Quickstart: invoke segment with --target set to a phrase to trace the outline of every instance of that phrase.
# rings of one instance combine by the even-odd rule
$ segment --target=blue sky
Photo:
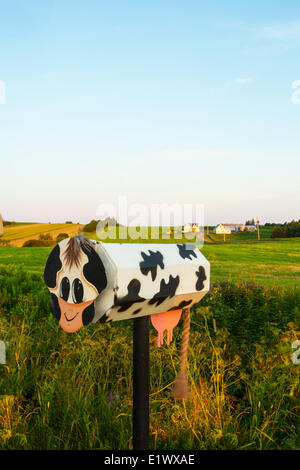
[[[0,0],[0,80],[6,84],[6,104],[0,104],[0,211],[7,220],[85,222],[96,217],[97,206],[104,202],[116,202],[119,195],[127,196],[129,202],[202,203],[205,208],[205,223],[240,222],[258,216],[262,222],[299,219],[300,187],[300,105],[292,104],[292,83],[300,79],[300,3],[295,1],[168,1],[125,1],[13,0],[9,2]]]

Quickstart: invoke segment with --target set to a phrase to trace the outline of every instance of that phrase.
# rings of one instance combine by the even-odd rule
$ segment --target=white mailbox
[[[209,263],[195,245],[177,244],[153,244],[103,243],[88,239],[79,234],[72,238],[63,240],[52,250],[45,268],[44,277],[51,294],[51,309],[64,331],[73,332],[90,323],[124,320],[191,307],[200,301],[209,290],[210,268]]]

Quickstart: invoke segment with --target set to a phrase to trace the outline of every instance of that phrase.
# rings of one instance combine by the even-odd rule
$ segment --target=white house
[[[199,224],[193,223],[188,223],[184,225],[183,231],[184,233],[195,232],[200,232],[200,228]]]
[[[218,234],[231,234],[232,232],[236,232],[243,231],[244,227],[244,225],[242,224],[232,224],[222,223],[224,224],[219,224],[215,227],[214,232]]]

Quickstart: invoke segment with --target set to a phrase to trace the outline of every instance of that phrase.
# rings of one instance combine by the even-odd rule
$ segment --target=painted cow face
[[[63,240],[51,252],[45,267],[44,278],[47,286],[51,294],[51,306],[52,312],[59,322],[62,328],[68,332],[74,332],[78,330],[83,326],[88,324],[93,320],[95,312],[94,307],[94,301],[105,288],[107,284],[107,279],[103,263],[94,249],[92,243],[86,238],[81,235],[77,235],[72,238]]]

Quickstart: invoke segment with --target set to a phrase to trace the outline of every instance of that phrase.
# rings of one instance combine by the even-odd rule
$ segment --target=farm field
[[[277,240],[251,243],[247,242],[243,243],[225,243],[213,244],[205,243],[201,250],[211,264],[211,281],[238,280],[254,280],[264,285],[277,285],[291,288],[299,286],[300,278],[300,238]],[[0,247],[0,264],[15,264],[22,267],[31,272],[42,274],[47,258],[51,248],[37,247],[30,248]]]
[[[291,362],[291,343],[300,337],[299,292],[276,288],[262,288],[254,283],[217,283],[201,303],[192,309],[188,373],[192,392],[189,402],[171,399],[168,391],[179,368],[182,320],[174,332],[174,342],[157,349],[157,334],[151,327],[150,346],[151,373],[150,392],[150,449],[300,449],[299,418],[299,367]],[[132,321],[127,321],[89,326],[72,335],[63,332],[50,312],[49,294],[41,276],[19,267],[0,264],[0,337],[8,344],[6,364],[0,366],[0,449],[131,449],[132,378]]]
[[[192,311],[188,374],[193,392],[188,403],[171,399],[168,391],[179,368],[182,322],[174,329],[174,342],[157,349],[156,332],[151,328],[150,449],[300,449],[299,392],[300,366],[293,365],[291,344],[300,337],[300,310],[299,269],[300,239],[296,239],[205,243],[201,250],[211,263],[212,290]],[[75,334],[68,334],[62,331],[50,311],[49,294],[42,275],[51,247],[19,248],[21,247],[0,247],[0,339],[8,343],[7,363],[0,366],[0,449],[131,449],[132,374],[132,321],[105,324],[89,325]]]
[[[151,234],[160,238],[160,243],[167,243],[171,242],[174,243],[189,242],[189,238],[183,234],[182,235],[182,240],[177,240],[171,236],[170,239],[162,237],[168,237],[168,230],[161,227],[154,227],[150,228],[146,227],[141,227],[141,232],[145,238],[148,237],[144,242],[151,243],[156,243],[157,241],[151,239]],[[257,242],[258,240],[257,232],[237,232],[225,236],[225,242],[235,243],[252,242]],[[224,235],[213,233],[212,227],[209,227],[209,232],[207,232],[206,227],[203,234],[195,232],[196,236],[204,238],[205,243],[224,243]],[[260,229],[260,240],[271,240],[271,235],[274,227],[266,227],[262,226]],[[83,232],[83,234],[89,238],[97,239],[96,232]],[[175,232],[180,233],[180,227],[175,228]],[[118,227],[115,232],[118,236]],[[101,234],[105,235],[104,231],[102,230]],[[118,242],[118,238],[114,241]]]
[[[246,232],[238,232],[225,235],[225,242],[232,242],[230,243],[237,242],[237,243],[246,241],[253,242],[258,242],[258,232],[250,232],[244,231]],[[208,243],[224,242],[224,234],[217,234],[210,230],[209,233],[205,233],[205,241]],[[259,230],[260,232],[260,240],[271,240],[271,235],[274,227],[266,226],[261,226]]]
[[[70,237],[79,232],[83,226],[79,224],[33,223],[24,223],[20,222],[11,224],[4,227],[4,234],[1,238],[2,243],[6,242],[11,246],[22,247],[23,243],[30,239],[36,239],[42,234],[49,234],[54,238],[60,233],[67,233]],[[157,240],[151,239],[151,236],[159,239],[160,243],[175,243],[190,242],[188,236],[178,240],[172,236],[169,239],[168,228],[156,227],[149,228],[147,227],[141,227],[140,230],[144,238],[143,242],[152,243],[157,243]],[[232,243],[257,242],[257,232],[238,232],[226,235],[225,242]],[[212,233],[212,230],[208,233],[205,231],[203,235],[198,234],[195,236],[204,238],[205,243],[224,243],[224,235]],[[266,227],[262,226],[260,229],[261,240],[271,240],[272,227]],[[84,235],[90,238],[97,239],[96,232],[83,232]],[[107,235],[103,229],[102,235]],[[118,235],[115,242],[119,242]],[[174,231],[180,231],[179,227]],[[134,240],[127,240],[133,243]],[[117,236],[119,229],[117,226]],[[125,240],[120,240],[124,242]]]
[[[79,232],[80,224],[61,224],[55,223],[51,224],[39,223],[14,223],[13,225],[9,225],[4,227],[4,235],[0,238],[4,242],[8,242],[11,246],[22,247],[24,242],[30,239],[36,239],[42,234],[48,233],[54,238],[60,233],[67,233],[70,237]]]
[[[263,285],[277,285],[281,287],[285,287],[292,288],[300,286],[300,238],[276,240],[251,243],[241,243],[205,244],[201,250],[211,263],[212,281],[219,280],[231,280],[235,281],[242,280],[254,280]]]

